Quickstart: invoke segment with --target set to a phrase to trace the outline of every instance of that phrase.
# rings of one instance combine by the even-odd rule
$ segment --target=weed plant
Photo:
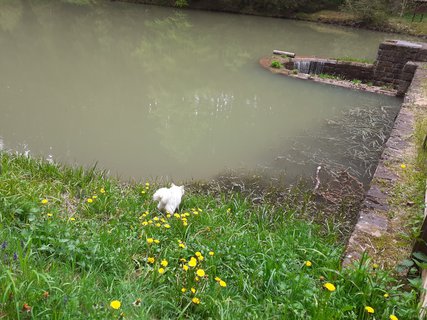
[[[214,197],[191,191],[185,195],[178,213],[165,215],[157,211],[152,195],[156,187],[148,183],[124,184],[93,170],[75,169],[21,156],[2,154],[0,183],[0,316],[9,319],[242,319],[389,319],[392,314],[401,319],[417,319],[417,287],[407,287],[365,257],[353,267],[341,270],[340,259],[343,249],[333,225],[325,235],[315,223],[297,218],[297,212],[262,205],[256,206],[238,194],[226,197]]]

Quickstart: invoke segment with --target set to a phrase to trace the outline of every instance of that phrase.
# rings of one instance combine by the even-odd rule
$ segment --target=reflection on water
[[[0,4],[0,111],[0,133],[7,147],[17,149],[25,143],[33,153],[71,163],[90,164],[98,162],[100,166],[120,175],[137,177],[166,176],[178,179],[208,177],[225,168],[266,166],[286,150],[308,130],[314,132],[323,127],[326,120],[358,107],[370,109],[385,105],[397,108],[399,99],[358,92],[274,76],[257,65],[258,58],[277,48],[289,50],[301,55],[375,57],[377,46],[388,35],[379,33],[276,19],[192,11],[178,11],[173,9],[117,3],[108,3],[97,6],[78,6],[58,1],[3,0]]]

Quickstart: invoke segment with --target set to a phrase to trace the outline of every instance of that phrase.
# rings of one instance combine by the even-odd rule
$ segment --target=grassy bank
[[[327,231],[309,220],[300,218],[302,207],[290,206],[285,210],[267,205],[255,205],[237,193],[226,197],[219,194],[200,193],[193,189],[187,192],[177,215],[161,215],[151,197],[156,186],[148,184],[124,184],[91,170],[72,169],[25,157],[2,154],[0,182],[0,253],[0,318],[17,319],[168,319],[172,318],[253,319],[263,317],[267,319],[371,319],[389,319],[391,314],[403,319],[415,319],[417,312],[417,291],[394,278],[366,258],[353,268],[341,270],[339,261],[344,245],[338,241],[337,227],[331,224]]]
[[[350,12],[335,10],[322,10],[314,13],[299,13],[295,15],[295,18],[301,20],[348,26],[375,30],[389,32],[405,34],[417,36],[424,38],[427,38],[427,19],[425,19],[421,22],[419,22],[419,14],[416,18],[414,22],[412,22],[412,14],[409,13],[401,17],[397,16],[389,16],[384,18],[384,20],[379,23],[374,23],[372,22],[368,23],[363,21],[356,15]]]

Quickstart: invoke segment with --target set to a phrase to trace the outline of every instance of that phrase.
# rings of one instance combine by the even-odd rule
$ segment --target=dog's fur
[[[184,186],[177,186],[172,183],[170,188],[161,188],[156,191],[153,196],[153,201],[159,201],[157,208],[162,211],[164,210],[170,213],[174,213],[181,203],[181,199],[184,194]]]

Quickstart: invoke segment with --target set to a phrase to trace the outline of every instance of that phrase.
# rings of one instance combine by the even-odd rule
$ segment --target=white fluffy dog
[[[181,199],[184,194],[184,186],[177,186],[172,183],[170,188],[161,188],[156,191],[153,196],[153,201],[159,201],[157,208],[162,211],[163,210],[170,213],[174,213],[175,211],[181,203]]]

